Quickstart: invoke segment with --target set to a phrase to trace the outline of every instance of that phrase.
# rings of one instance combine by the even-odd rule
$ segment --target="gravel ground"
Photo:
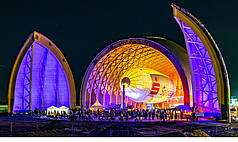
[[[215,122],[207,121],[196,122],[176,121],[165,121],[167,122],[159,121],[141,121],[139,122],[129,121],[130,122],[122,121],[73,121],[75,122],[64,120],[55,120],[37,119],[29,117],[21,116],[22,117],[0,117],[0,136],[19,136],[42,136],[46,137],[69,136],[79,136],[88,137],[86,136],[95,137],[110,137],[108,136],[117,137],[122,136],[131,137],[135,136],[139,137],[141,136],[158,137],[188,137],[193,136],[197,137],[216,136],[238,136],[238,123],[227,124]]]

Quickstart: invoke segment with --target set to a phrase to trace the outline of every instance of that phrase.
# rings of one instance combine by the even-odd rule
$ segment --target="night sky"
[[[78,0],[72,1],[68,0],[60,1],[51,1],[31,0],[27,1],[21,0],[8,0],[0,2],[0,40],[1,44],[0,61],[0,103],[7,104],[7,96],[8,84],[12,67],[19,52],[30,33],[37,31],[43,34],[55,43],[65,56],[69,63],[75,79],[77,92],[78,95],[83,76],[88,66],[97,53],[111,43],[124,38],[134,37],[157,36],[163,37],[176,42],[185,47],[183,36],[178,25],[173,17],[171,2],[172,2],[182,7],[191,13],[203,23],[213,37],[219,47],[225,61],[229,75],[232,96],[238,96],[238,68],[236,58],[238,50],[238,43],[236,40],[238,32],[238,10],[236,1],[201,0],[197,1],[187,0],[188,1],[174,0],[156,0],[152,1],[148,0],[125,1],[111,0],[106,1],[102,0]]]

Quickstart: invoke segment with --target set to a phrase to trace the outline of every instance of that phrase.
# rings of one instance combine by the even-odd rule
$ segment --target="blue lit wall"
[[[32,111],[36,109],[42,109],[46,110],[49,106],[65,106],[70,108],[70,91],[69,86],[65,72],[62,66],[58,60],[52,52],[48,49],[39,43],[35,41],[28,50],[25,55],[22,61],[17,75],[15,87],[15,94],[13,108],[13,114],[21,110],[29,110],[30,107]],[[33,48],[33,53],[32,51]]]

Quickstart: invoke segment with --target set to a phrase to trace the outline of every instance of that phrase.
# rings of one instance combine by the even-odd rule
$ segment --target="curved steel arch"
[[[63,69],[64,72],[67,78],[70,96],[69,99],[69,103],[70,107],[75,107],[76,103],[76,92],[74,79],[69,65],[66,59],[62,53],[56,46],[54,43],[47,38],[41,34],[37,32],[33,32],[28,38],[26,42],[24,44],[20,52],[17,57],[12,70],[10,78],[8,93],[8,112],[11,113],[13,112],[13,108],[15,95],[15,86],[18,73],[20,67],[22,62],[25,55],[29,53],[32,59],[33,58],[31,54],[29,52],[35,44],[38,44],[49,50],[57,59]],[[31,97],[29,97],[29,105],[28,109],[31,110]],[[40,81],[43,81],[43,75],[40,75]],[[29,81],[30,85],[31,85],[31,75],[28,81]],[[31,86],[27,86],[29,90],[27,91],[31,91]],[[46,70],[43,68],[41,68],[41,72],[42,71]],[[41,66],[42,65],[44,61],[42,61]],[[32,72],[32,70],[29,71]],[[28,94],[31,95],[31,93]]]
[[[118,84],[115,84],[116,81],[119,82],[118,78],[114,78],[117,80],[112,80],[110,76],[121,76],[126,69],[128,68],[131,63],[127,61],[138,58],[144,54],[150,54],[146,52],[153,52],[149,50],[150,48],[158,52],[158,51],[164,56],[172,63],[179,75],[182,81],[182,85],[184,89],[184,93],[186,97],[185,104],[189,104],[189,95],[187,79],[183,70],[180,64],[177,60],[172,53],[158,43],[152,41],[147,39],[139,38],[133,38],[131,39],[127,39],[121,40],[110,45],[100,52],[93,60],[88,67],[83,79],[81,86],[80,95],[80,105],[85,108],[89,107],[95,102],[90,102],[96,100],[96,97],[99,101],[99,102],[104,104],[107,100],[102,100],[102,98],[98,97],[99,94],[108,95],[108,92],[104,92],[106,87],[106,90],[111,90],[110,93],[111,94],[110,98],[113,103],[120,103],[120,96],[112,93],[117,93],[122,94],[118,89],[120,88]],[[110,54],[116,54],[118,59],[112,58],[109,63],[105,60],[109,60],[111,56]],[[127,56],[128,59],[122,61],[119,52],[123,57]],[[115,66],[120,66],[112,70],[108,67],[112,65]],[[125,47],[127,46],[132,46],[127,49],[117,48],[120,47]],[[126,55],[132,53],[134,55],[128,56]],[[143,50],[144,49],[147,51],[143,52]],[[123,66],[124,63],[127,66]],[[115,53],[110,52],[115,51]],[[118,99],[114,97],[119,97]],[[121,53],[122,51],[125,53]],[[111,71],[113,71],[112,73],[111,75]],[[137,46],[138,44],[138,50]],[[154,53],[149,53],[152,54]]]
[[[188,53],[190,61],[192,78],[193,82],[194,105],[203,109],[209,112],[220,112],[222,119],[230,121],[229,115],[230,115],[229,105],[230,99],[230,88],[228,74],[226,68],[225,63],[221,54],[215,42],[210,34],[200,21],[195,17],[191,14],[183,9],[173,4],[172,3],[174,17],[179,25],[184,35],[185,40]]]

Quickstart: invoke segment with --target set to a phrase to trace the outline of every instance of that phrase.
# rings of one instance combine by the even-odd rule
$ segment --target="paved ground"
[[[130,121],[75,121],[75,122],[64,120],[56,120],[36,119],[28,117],[0,117],[0,136],[200,136],[206,134],[209,136],[234,136],[238,131],[238,123],[227,124],[214,122],[205,120],[197,122],[175,121],[164,121],[150,120],[141,120],[136,122],[132,120]],[[201,134],[199,134],[201,130]]]

